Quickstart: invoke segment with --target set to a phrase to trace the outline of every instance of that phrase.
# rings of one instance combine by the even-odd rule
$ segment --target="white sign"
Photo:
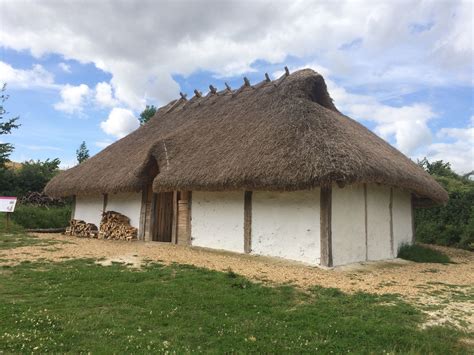
[[[4,197],[0,196],[0,212],[13,212],[15,208],[17,200],[17,197]]]

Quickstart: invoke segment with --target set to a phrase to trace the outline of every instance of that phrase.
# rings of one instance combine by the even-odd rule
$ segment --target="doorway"
[[[152,241],[167,242],[172,242],[173,210],[173,196],[174,196],[173,192],[163,192],[156,194],[155,225]]]

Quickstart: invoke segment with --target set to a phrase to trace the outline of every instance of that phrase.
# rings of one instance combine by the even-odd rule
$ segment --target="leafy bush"
[[[60,159],[56,159],[50,160],[48,159],[44,161],[34,161],[32,160],[22,163],[21,167],[16,169],[0,167],[0,195],[9,196],[22,196],[31,191],[41,192],[49,181],[53,177],[59,172]]]
[[[68,206],[64,207],[38,207],[26,205],[19,205],[12,214],[12,220],[21,226],[27,229],[34,229],[57,228],[66,227],[69,222],[71,214],[71,207]]]
[[[467,176],[461,176],[452,171],[449,163],[438,161],[431,163],[425,159],[418,163],[439,182],[449,192],[449,200],[446,206],[442,206],[430,208],[417,208],[415,211],[416,240],[420,242],[448,246],[453,246],[467,249],[474,250],[474,181],[470,180]]]
[[[398,257],[403,259],[412,261],[416,262],[429,263],[441,263],[445,264],[450,262],[450,258],[442,252],[419,245],[415,244],[413,245],[403,244],[398,251]]]

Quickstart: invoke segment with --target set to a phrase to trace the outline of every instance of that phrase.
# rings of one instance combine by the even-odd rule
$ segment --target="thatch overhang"
[[[373,183],[402,188],[411,191],[422,203],[445,203],[448,198],[446,191],[427,173],[403,154],[359,123],[340,113],[333,104],[322,76],[306,68],[273,81],[264,81],[254,86],[245,84],[237,90],[210,91],[206,96],[195,96],[189,100],[182,98],[162,107],[151,121],[105,149],[85,162],[56,176],[46,187],[46,193],[53,196],[139,191],[152,181],[154,191],[191,190],[262,190],[287,191],[307,189],[336,183],[341,186],[359,183]]]

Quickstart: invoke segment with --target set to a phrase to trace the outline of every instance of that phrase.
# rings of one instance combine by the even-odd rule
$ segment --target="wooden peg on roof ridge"
[[[246,77],[243,78],[244,82],[245,87],[246,86],[250,86],[250,82],[248,78]]]
[[[217,93],[217,89],[212,85],[209,85],[210,92],[213,94],[216,94]]]
[[[180,95],[182,99],[186,100],[187,94],[186,94],[182,92],[180,92]]]
[[[287,76],[290,75],[290,72],[287,66],[284,67],[285,71],[285,75]]]
[[[226,89],[230,91],[232,91],[231,87],[229,86],[227,82],[225,82]]]
[[[196,89],[194,91],[195,96],[199,98],[202,97],[202,93],[200,92]]]
[[[265,73],[265,80],[268,82],[272,81],[271,80],[268,74],[269,73]]]

